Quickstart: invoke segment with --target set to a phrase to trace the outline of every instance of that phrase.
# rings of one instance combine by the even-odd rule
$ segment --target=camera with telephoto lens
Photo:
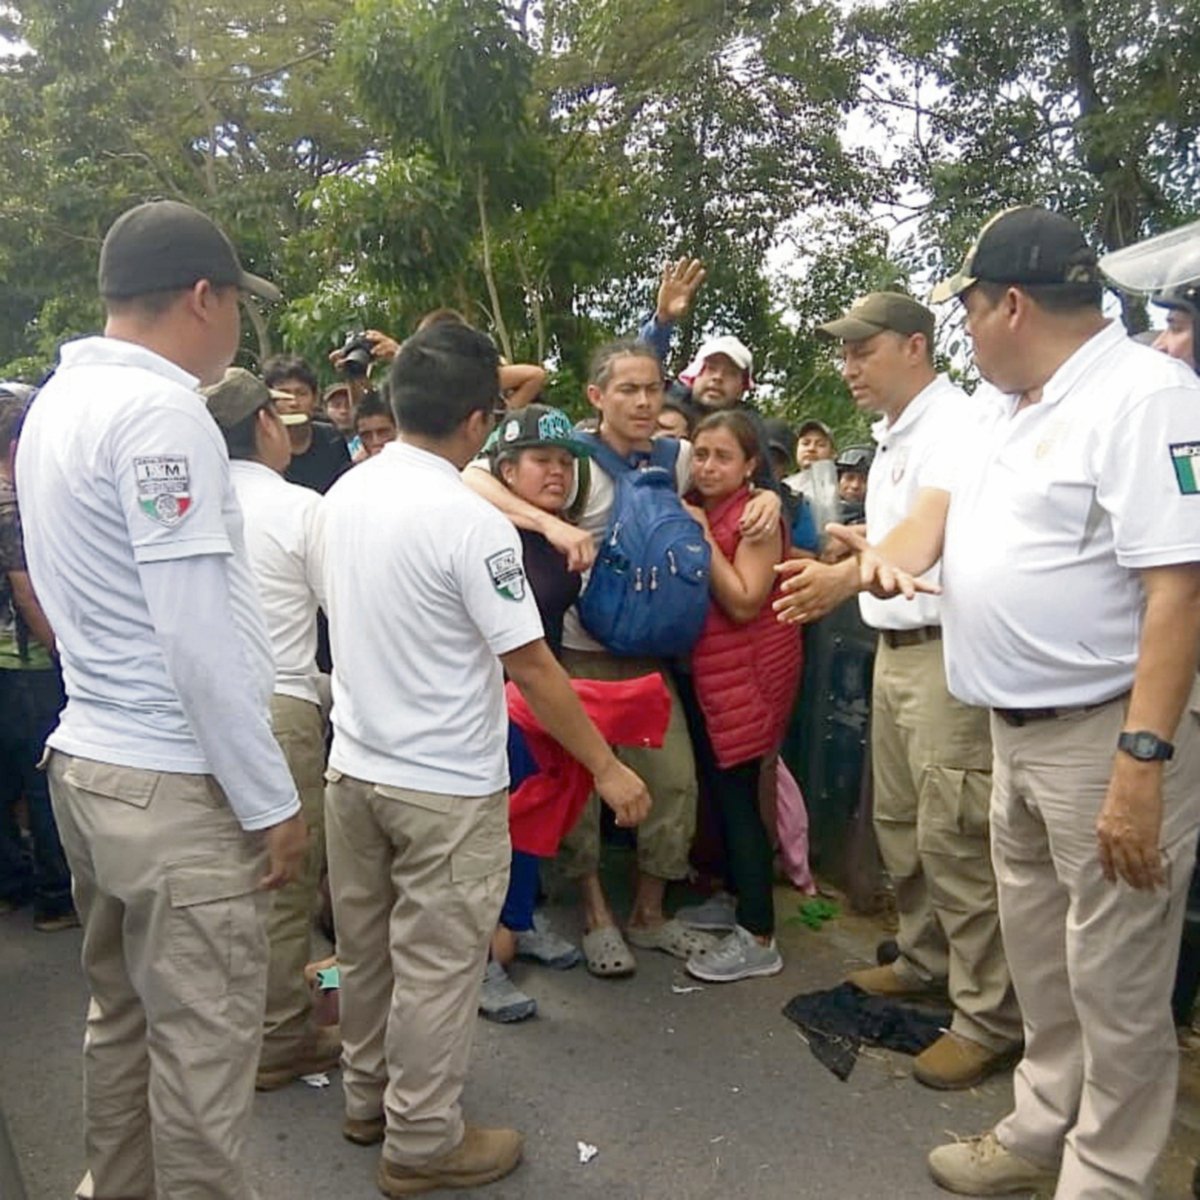
[[[373,345],[364,332],[349,332],[341,348],[341,358],[340,369],[347,375],[357,377],[366,375],[373,358]]]

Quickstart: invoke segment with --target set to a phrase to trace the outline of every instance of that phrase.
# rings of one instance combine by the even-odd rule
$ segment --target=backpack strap
[[[668,471],[674,480],[681,447],[680,441],[672,437],[661,437],[653,440],[650,461],[653,466],[660,467]]]
[[[601,468],[614,478],[614,482],[625,474],[638,469],[632,465],[595,434],[581,431],[574,436],[588,446],[591,456]],[[673,478],[680,450],[679,440],[672,438],[658,438],[653,440],[648,460],[649,465],[669,470]]]

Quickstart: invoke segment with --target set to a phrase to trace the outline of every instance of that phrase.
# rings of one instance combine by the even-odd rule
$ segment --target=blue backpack
[[[655,440],[646,466],[633,466],[594,435],[579,433],[597,464],[613,478],[615,494],[610,522],[586,587],[577,605],[583,627],[612,653],[621,656],[669,657],[688,653],[698,639],[708,611],[711,551],[698,523],[686,513],[677,493],[676,476],[679,442],[671,438]]]

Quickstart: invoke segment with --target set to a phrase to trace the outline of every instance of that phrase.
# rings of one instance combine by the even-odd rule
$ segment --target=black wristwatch
[[[1121,732],[1118,739],[1118,749],[1125,752],[1138,761],[1146,763],[1171,760],[1174,753],[1174,746],[1149,731]]]

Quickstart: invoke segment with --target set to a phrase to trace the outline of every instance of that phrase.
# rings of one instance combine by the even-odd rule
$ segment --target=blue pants
[[[512,853],[510,882],[500,917],[500,924],[515,933],[533,929],[533,915],[539,888],[539,857],[515,849]],[[517,725],[510,723],[508,734],[508,753],[511,790],[515,791],[523,781],[538,771],[536,762],[529,751],[523,735]]]
[[[37,917],[57,917],[72,910],[71,879],[54,820],[46,775],[37,768],[47,738],[65,702],[58,670],[4,670],[0,670],[0,899],[23,904],[32,900]],[[16,818],[16,804],[23,796],[28,812],[32,857],[26,852]]]

